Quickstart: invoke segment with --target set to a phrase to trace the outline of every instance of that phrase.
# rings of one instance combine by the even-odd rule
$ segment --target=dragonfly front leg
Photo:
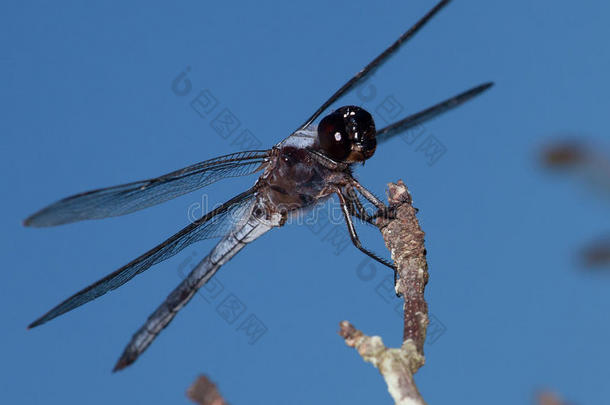
[[[358,218],[363,221],[375,226],[376,215],[370,215],[362,204],[358,197],[354,191],[351,187],[347,187],[346,190],[347,194],[346,198],[347,202],[347,206],[349,210],[351,215]]]
[[[384,203],[371,192],[363,186],[355,179],[352,177],[350,180],[350,186],[358,190],[362,196],[370,202],[377,207],[377,211],[374,215],[370,215],[370,219],[373,220],[378,218],[382,218],[391,219],[395,218],[395,208],[386,206]],[[352,192],[355,196],[355,193],[352,188]]]
[[[398,273],[396,267],[384,259],[371,252],[363,247],[360,242],[351,219],[352,215],[357,217],[368,223],[376,226],[375,220],[379,217],[389,218],[393,218],[395,214],[395,210],[391,207],[387,207],[383,204],[383,209],[379,209],[377,213],[372,215],[368,214],[353,189],[349,186],[346,188],[348,196],[344,196],[339,190],[337,193],[338,194],[348,228],[352,241],[357,248],[378,262],[392,268],[395,288],[398,278]],[[375,196],[363,187],[354,179],[353,181],[375,199],[380,202]],[[401,294],[396,293],[398,298]]]
[[[337,196],[338,195],[340,203],[348,229],[351,239],[356,248],[357,248],[368,256],[380,263],[390,268],[394,271],[394,276],[396,281],[396,269],[394,265],[389,261],[380,257],[374,253],[362,246],[356,231],[348,205],[348,200],[343,194],[340,189],[336,191]]]

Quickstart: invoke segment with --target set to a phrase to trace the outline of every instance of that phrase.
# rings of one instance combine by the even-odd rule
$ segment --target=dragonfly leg
[[[356,248],[357,248],[365,254],[380,263],[390,268],[394,271],[395,281],[397,276],[395,266],[389,261],[380,257],[374,253],[362,246],[356,231],[348,205],[348,201],[342,193],[338,189],[337,194],[339,198],[341,206],[351,239]]]
[[[337,192],[351,239],[354,245],[360,250],[368,256],[380,263],[393,269],[394,284],[395,288],[398,280],[398,273],[395,265],[380,257],[374,253],[363,247],[356,232],[351,216],[355,216],[375,226],[375,219],[379,216],[380,210],[376,214],[372,215],[368,214],[362,205],[356,194],[352,188],[348,186],[347,189],[347,196],[343,195],[340,190]],[[390,215],[394,215],[394,210],[389,207],[387,208],[391,211]],[[396,297],[400,297],[400,293],[396,293]]]
[[[347,205],[351,215],[356,217],[372,225],[376,225],[375,223],[376,215],[370,215],[366,210],[362,204],[358,197],[354,191],[351,187],[346,187],[347,194],[346,199],[348,204]]]
[[[371,219],[382,218],[393,219],[395,216],[395,207],[389,207],[385,204],[371,192],[359,183],[356,179],[352,178],[350,184],[352,186],[367,200],[377,207],[377,212],[371,216]]]
[[[312,149],[308,149],[308,151],[313,160],[314,160],[321,165],[329,169],[334,170],[343,171],[348,169],[349,165],[344,162],[337,161],[331,158],[316,150]]]

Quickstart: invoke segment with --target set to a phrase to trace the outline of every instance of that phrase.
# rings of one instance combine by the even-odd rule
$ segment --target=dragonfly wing
[[[368,76],[384,63],[403,45],[417,33],[430,20],[451,1],[449,0],[441,0],[427,13],[397,39],[397,40],[351,78],[315,111],[295,132],[306,128],[331,105],[351,90],[359,82]]]
[[[269,151],[256,151],[235,153],[215,158],[178,170],[156,178],[81,193],[63,199],[39,211],[26,219],[23,225],[38,227],[53,226],[90,219],[98,219],[123,215],[158,204],[190,192],[225,178],[250,174],[258,170],[268,161]]]
[[[387,126],[377,131],[376,135],[378,143],[384,142],[390,138],[415,126],[419,125],[455,108],[481,94],[493,86],[493,82],[487,82],[459,94],[432,106],[426,109],[411,115],[401,120]]]
[[[205,239],[224,235],[244,217],[243,213],[251,206],[256,194],[254,188],[238,195],[186,227],[159,245],[109,275],[71,296],[28,326],[30,328],[40,325],[52,319],[99,297],[104,294],[121,286],[138,274],[143,272],[152,266],[173,256],[192,243]]]
[[[274,227],[280,225],[280,217],[270,221],[263,221],[251,214],[246,213],[247,220],[232,229],[216,246],[169,295],[166,299],[148,319],[140,329],[135,333],[115,366],[114,371],[120,370],[133,363],[148,347],[158,335],[173,319],[179,310],[187,304],[195,294],[219,269],[225,263],[249,243],[253,241]]]

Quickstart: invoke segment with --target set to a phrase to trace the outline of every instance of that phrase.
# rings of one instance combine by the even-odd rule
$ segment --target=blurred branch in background
[[[188,398],[198,405],[228,405],[226,401],[221,396],[215,384],[205,376],[201,374],[188,389],[186,394]]]
[[[555,169],[568,169],[580,166],[587,160],[588,151],[583,145],[581,141],[564,141],[562,142],[556,142],[545,147],[542,153],[542,161],[548,168]]]
[[[377,367],[388,385],[388,389],[396,404],[403,405],[425,404],[415,384],[413,376],[425,362],[423,348],[426,336],[426,329],[429,322],[427,305],[424,299],[424,289],[429,277],[424,242],[424,234],[420,227],[416,217],[417,210],[412,206],[412,200],[407,188],[401,180],[396,184],[390,183],[388,192],[389,204],[395,214],[392,219],[380,219],[378,225],[400,276],[395,290],[404,297],[404,328],[403,343],[400,348],[386,348],[379,336],[366,336],[347,321],[341,321],[339,334],[344,338],[347,345],[356,349],[363,359]]]
[[[536,395],[536,399],[535,403],[538,405],[570,405],[569,403],[565,402],[559,398],[559,396],[552,392],[544,390],[545,391],[539,391]]]
[[[610,268],[610,236],[601,237],[585,246],[582,250],[581,255],[584,266],[590,269]]]
[[[567,139],[560,141],[556,141],[543,148],[541,159],[544,166],[557,172],[574,175],[581,181],[592,187],[594,191],[606,197],[610,196],[610,151],[604,151],[598,146],[590,144],[582,139]]]
[[[605,199],[610,197],[610,152],[606,151],[581,139],[574,139],[555,141],[544,148],[541,155],[542,162],[545,167],[559,173],[573,176],[579,181],[586,184],[596,195]],[[580,255],[580,262],[588,269],[610,268],[610,236],[598,238],[581,249]]]

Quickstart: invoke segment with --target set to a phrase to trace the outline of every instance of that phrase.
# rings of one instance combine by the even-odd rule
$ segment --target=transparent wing
[[[132,337],[115,366],[114,371],[121,370],[136,361],[139,357],[153,342],[163,329],[167,327],[177,314],[192,298],[198,290],[210,280],[223,265],[248,244],[252,242],[274,227],[280,224],[280,218],[261,221],[252,212],[257,209],[253,206],[250,211],[245,213],[244,222],[237,226],[198,264],[168,296]]]
[[[26,219],[23,225],[38,227],[52,226],[90,219],[98,219],[123,215],[155,205],[177,197],[225,178],[250,174],[258,170],[268,160],[269,152],[260,150],[235,153],[211,159],[156,178],[95,190],[74,195],[61,200],[39,211]]]
[[[391,45],[380,54],[361,70],[352,77],[338,90],[317,109],[295,132],[306,128],[332,104],[343,96],[361,80],[370,74],[384,63],[404,44],[410,39],[433,17],[451,1],[449,0],[441,0],[425,15],[405,32]]]
[[[173,256],[192,243],[209,238],[223,236],[230,230],[232,226],[248,219],[249,211],[255,199],[256,193],[255,189],[251,189],[233,198],[183,229],[159,245],[109,275],[71,296],[28,326],[30,328],[40,325],[52,319],[99,297],[104,294],[121,286],[138,274],[143,272],[152,266]]]
[[[411,115],[399,121],[389,125],[377,131],[376,135],[378,143],[384,142],[393,136],[422,123],[435,118],[440,115],[452,109],[457,107],[482,93],[494,85],[491,81],[468,90],[417,113]]]

